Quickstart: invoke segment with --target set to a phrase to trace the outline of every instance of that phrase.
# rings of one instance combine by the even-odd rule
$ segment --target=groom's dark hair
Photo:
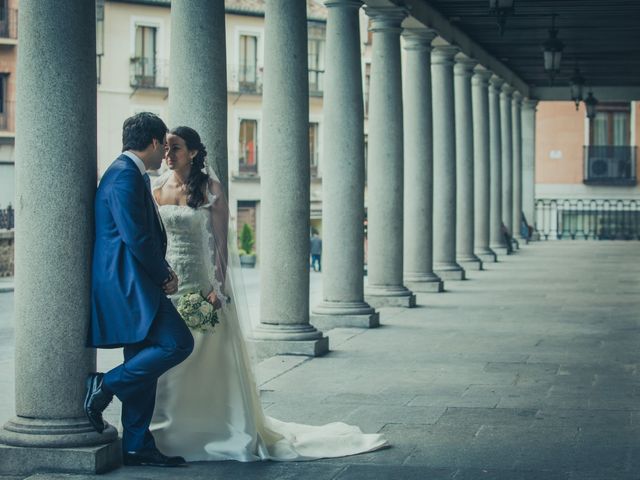
[[[123,127],[122,140],[123,144],[122,151],[130,150],[141,151],[148,147],[154,138],[163,144],[168,129],[164,122],[155,114],[148,112],[142,112],[127,118],[124,122]]]

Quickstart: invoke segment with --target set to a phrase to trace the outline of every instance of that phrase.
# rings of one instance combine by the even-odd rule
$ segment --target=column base
[[[74,447],[58,448],[50,446],[45,447],[39,446],[18,446],[4,444],[5,439],[15,432],[1,431],[0,436],[2,437],[0,445],[0,475],[13,475],[26,476],[40,472],[54,472],[80,474],[99,474],[118,468],[122,463],[122,447],[119,439],[106,444],[82,447]]]
[[[404,285],[413,292],[426,293],[438,293],[444,291],[444,283],[437,275],[432,272],[424,273],[414,273],[410,272],[405,274],[404,281]]]
[[[483,270],[482,260],[474,254],[472,255],[468,255],[457,257],[456,262],[466,271],[470,270],[472,271],[476,270],[480,271]]]
[[[439,293],[444,291],[444,282],[438,278],[437,280],[425,281],[405,281],[405,285],[409,288],[414,292],[421,293]]]
[[[310,317],[310,321],[312,325],[322,331],[327,331],[336,328],[376,328],[380,326],[378,311],[373,313],[364,315],[348,314],[312,314]]]
[[[320,330],[325,331],[334,328],[346,327],[367,328],[374,328],[379,327],[379,315],[370,305],[363,301],[349,302],[339,302],[323,301],[312,310],[312,314],[310,318],[310,323]]]
[[[502,245],[492,245],[491,248],[496,254],[499,257],[510,255],[506,246]]]
[[[458,263],[462,266],[465,271],[465,280],[466,278],[466,271],[482,271],[483,269],[483,263],[479,258],[478,260],[472,261],[463,261],[459,260]]]
[[[368,285],[365,290],[365,301],[371,306],[375,308],[390,307],[399,307],[412,308],[416,306],[416,296],[408,289],[402,285],[388,286]]]
[[[494,263],[498,261],[498,257],[496,253],[490,250],[491,251],[480,252],[476,252],[476,256],[481,259],[483,263]]]
[[[441,264],[434,264],[434,271],[441,279],[445,280],[466,280],[465,270],[458,264],[454,262],[453,263]]]
[[[277,355],[299,355],[316,357],[326,354],[329,350],[329,339],[311,325],[289,325],[261,324],[252,333],[251,337],[247,339],[256,355],[258,360],[260,360]]]

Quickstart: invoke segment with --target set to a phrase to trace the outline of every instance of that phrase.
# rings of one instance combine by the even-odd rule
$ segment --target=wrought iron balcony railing
[[[135,88],[160,89],[166,89],[169,85],[169,61],[161,59],[153,59],[141,57],[134,57],[130,59],[130,85]]]
[[[309,94],[312,96],[322,96],[323,92],[324,70],[309,69]]]
[[[536,204],[536,215],[535,228],[544,240],[557,239],[640,240],[640,201],[632,199],[625,200],[621,199],[537,199]]]
[[[595,185],[636,185],[636,146],[584,146],[584,183]]]
[[[263,68],[252,65],[228,65],[229,85],[228,87],[229,91],[242,93],[257,94],[262,94]]]
[[[4,209],[0,209],[0,230],[10,230],[14,228],[14,210],[10,204]]]
[[[15,132],[15,101],[5,101],[4,104],[0,104],[0,131],[5,132]]]
[[[10,8],[5,10],[5,14],[4,18],[0,18],[0,38],[9,39],[17,39],[18,35],[18,13],[17,9]]]

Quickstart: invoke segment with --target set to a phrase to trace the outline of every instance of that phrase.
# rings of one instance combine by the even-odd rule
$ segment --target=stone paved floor
[[[340,420],[360,425],[367,432],[383,431],[393,446],[386,450],[358,456],[304,463],[199,463],[180,469],[124,468],[103,476],[107,479],[288,479],[337,480],[378,479],[639,480],[640,472],[640,242],[575,242],[534,243],[482,272],[469,272],[470,281],[447,283],[447,293],[418,295],[419,308],[383,310],[379,330],[337,329],[330,332],[332,352],[323,358],[275,357],[260,365],[259,378],[266,413],[280,419],[317,424]],[[3,312],[12,305],[7,294],[0,294],[0,388],[12,387],[9,352],[10,316]],[[10,416],[9,393],[0,398],[0,421]],[[79,480],[89,477],[42,475],[29,478]],[[314,276],[315,294],[320,276]]]

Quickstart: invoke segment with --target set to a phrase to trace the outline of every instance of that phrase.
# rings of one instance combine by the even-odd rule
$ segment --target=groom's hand
[[[170,278],[164,283],[163,288],[164,293],[168,295],[171,295],[176,293],[178,289],[178,278],[174,271],[170,269],[170,274],[171,274]]]

